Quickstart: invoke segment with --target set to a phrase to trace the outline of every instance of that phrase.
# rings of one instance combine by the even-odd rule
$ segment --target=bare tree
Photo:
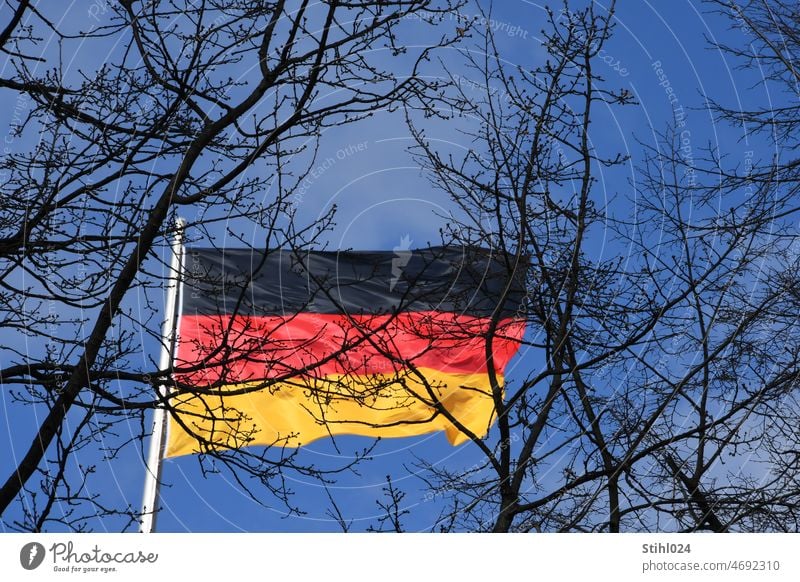
[[[612,33],[615,6],[612,1],[607,11],[590,2],[585,8],[549,12],[543,43],[549,56],[536,70],[505,65],[489,29],[474,31],[484,50],[463,53],[470,75],[453,79],[461,105],[454,113],[474,119],[477,129],[465,132],[466,153],[444,150],[408,117],[417,138],[417,155],[435,186],[445,189],[462,211],[450,234],[455,240],[498,248],[509,257],[508,281],[524,268],[528,292],[519,315],[527,321],[523,371],[493,384],[498,428],[485,439],[473,439],[484,459],[470,468],[445,467],[420,458],[420,468],[432,493],[447,506],[437,525],[444,530],[515,531],[797,531],[797,382],[798,374],[795,292],[796,253],[787,221],[797,206],[792,186],[775,190],[774,181],[765,181],[742,197],[743,181],[720,179],[717,164],[702,172],[681,154],[680,131],[666,130],[657,148],[645,148],[635,193],[625,204],[605,203],[597,189],[597,174],[626,162],[625,156],[599,151],[591,138],[598,107],[632,105],[631,93],[604,80],[597,56]],[[604,259],[595,251],[601,243],[606,250]]]
[[[482,51],[464,50],[464,66],[440,63],[452,80],[448,94],[419,74],[432,49],[411,54],[401,35],[407,22],[440,24],[461,2],[417,0],[300,3],[215,0],[110,4],[90,31],[67,30],[52,6],[20,0],[0,30],[0,47],[8,56],[0,87],[16,100],[0,173],[0,310],[3,332],[26,342],[3,341],[0,381],[17,414],[41,418],[0,491],[0,510],[8,527],[25,531],[90,528],[98,516],[122,530],[137,522],[138,508],[110,501],[87,485],[103,465],[143,447],[149,410],[162,406],[179,417],[174,398],[220,396],[239,360],[261,352],[257,340],[275,330],[222,326],[202,360],[160,371],[150,356],[159,346],[163,282],[172,275],[163,257],[177,214],[188,218],[188,239],[208,245],[288,249],[299,257],[315,246],[333,216],[300,224],[292,198],[312,165],[322,131],[329,126],[357,121],[382,107],[406,106],[417,158],[458,209],[442,244],[489,248],[504,267],[491,278],[501,293],[485,327],[448,329],[449,341],[483,341],[496,424],[485,438],[455,417],[416,361],[400,358],[393,343],[376,339],[372,321],[358,320],[353,337],[325,356],[347,368],[349,355],[367,347],[390,363],[368,394],[398,385],[431,410],[424,423],[443,416],[480,455],[470,467],[445,466],[421,457],[416,468],[443,509],[434,527],[441,531],[796,531],[799,496],[797,288],[798,250],[789,222],[797,209],[794,159],[768,160],[743,173],[712,154],[704,168],[685,159],[677,127],[666,128],[655,148],[644,147],[634,194],[623,204],[606,203],[597,190],[598,171],[615,172],[628,158],[599,150],[592,138],[600,109],[634,105],[631,93],[604,80],[599,55],[613,32],[615,3],[549,11],[542,43],[549,57],[539,68],[508,67],[494,41],[489,13],[484,28],[456,20],[454,38],[477,40]],[[326,485],[369,452],[369,448],[332,468],[308,465],[279,441],[273,447],[224,449],[189,423],[204,471],[228,470],[245,491],[254,479],[290,511],[300,511],[285,478],[288,471],[318,479],[328,490],[331,517],[347,532],[354,524]],[[792,58],[798,11],[786,2],[752,2],[738,6],[715,2],[752,31],[758,56],[726,46],[737,58],[767,62],[770,82],[795,86]],[[722,115],[761,130],[790,155],[794,150],[795,107],[741,113],[717,106]],[[496,346],[509,340],[502,309],[516,302],[516,319],[527,324],[521,365],[502,378],[492,365]],[[467,150],[447,151],[429,139],[420,119],[448,114],[473,123],[463,134]],[[409,515],[396,477],[388,476],[375,531],[402,531]],[[322,360],[241,389],[242,393],[270,388],[272,382],[314,375]],[[81,43],[103,57],[81,70],[68,64]],[[246,291],[256,269],[234,282],[241,292],[236,310],[250,311]],[[187,380],[200,367],[217,369],[217,380],[201,385]],[[312,390],[322,399],[345,397],[321,377]],[[321,280],[316,291],[336,303],[335,281]],[[443,332],[434,326],[414,331],[434,345]],[[249,435],[234,414],[235,441],[246,444]],[[454,42],[434,31],[433,48]],[[174,388],[167,398],[155,389],[164,383]]]
[[[97,516],[122,515],[121,530],[137,520],[137,507],[114,507],[86,491],[85,482],[98,467],[69,468],[78,451],[91,447],[109,461],[146,439],[146,411],[168,404],[154,388],[170,380],[172,369],[160,370],[147,354],[161,342],[158,322],[163,282],[172,275],[162,258],[178,214],[187,218],[188,240],[214,241],[221,235],[261,247],[307,247],[327,227],[329,215],[314,224],[297,224],[290,198],[312,163],[318,138],[326,127],[353,122],[382,108],[410,101],[424,107],[436,88],[416,74],[431,49],[452,41],[438,35],[430,48],[411,53],[400,36],[404,18],[414,14],[419,27],[456,8],[460,2],[420,0],[302,3],[202,0],[110,3],[90,14],[91,31],[71,30],[57,6],[21,0],[0,32],[6,62],[0,85],[18,104],[0,170],[3,180],[0,208],[0,306],[5,333],[27,338],[24,344],[4,340],[2,380],[7,400],[42,417],[37,430],[16,437],[30,440],[0,490],[0,509],[10,528],[39,531],[51,526],[82,530]],[[316,468],[300,464],[284,452],[217,456],[235,475],[254,474],[280,499],[289,504],[289,492],[280,474],[287,469],[320,476]]]

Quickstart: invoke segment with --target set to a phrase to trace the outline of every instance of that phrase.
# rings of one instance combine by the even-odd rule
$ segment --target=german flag
[[[474,247],[432,247],[423,249],[368,252],[304,252],[277,250],[187,248],[176,356],[176,386],[166,456],[178,456],[217,449],[259,445],[298,447],[323,437],[346,434],[376,437],[402,437],[444,430],[452,445],[486,434],[495,416],[490,369],[501,387],[504,369],[520,345],[525,325],[517,315],[525,293],[521,277],[514,268],[513,257]]]

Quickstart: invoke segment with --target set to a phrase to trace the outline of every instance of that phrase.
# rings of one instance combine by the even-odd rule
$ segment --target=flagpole
[[[155,533],[162,469],[162,461],[166,444],[166,429],[168,416],[165,409],[160,406],[154,409],[152,433],[147,457],[141,516],[140,533]],[[176,337],[179,301],[179,291],[183,260],[183,242],[185,221],[179,217],[176,221],[176,229],[170,245],[171,249],[170,272],[168,280],[165,308],[165,317],[162,328],[162,345],[159,363],[159,371],[170,369],[172,362]],[[162,384],[157,387],[159,396],[166,396],[168,385]]]

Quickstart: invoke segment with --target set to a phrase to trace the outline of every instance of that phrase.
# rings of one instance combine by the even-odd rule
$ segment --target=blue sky
[[[697,158],[705,147],[719,148],[734,164],[755,152],[755,158],[769,158],[770,151],[757,143],[742,141],[743,131],[717,122],[706,108],[705,95],[731,106],[762,103],[783,97],[766,94],[757,70],[733,70],[733,63],[708,44],[707,37],[743,44],[749,39],[743,30],[729,30],[729,21],[704,11],[708,8],[697,0],[659,1],[623,1],[618,5],[616,33],[606,47],[599,72],[608,80],[633,93],[640,105],[598,113],[591,136],[598,149],[631,154],[632,160],[627,167],[604,173],[596,195],[624,206],[632,198],[636,182],[635,165],[642,161],[639,141],[655,146],[655,132],[663,131],[677,110],[686,116],[684,134]],[[159,531],[339,531],[338,525],[328,516],[330,492],[356,531],[377,525],[378,505],[388,475],[406,493],[407,527],[413,531],[428,531],[438,514],[439,504],[426,495],[423,483],[414,473],[415,456],[450,467],[471,467],[480,457],[472,446],[451,447],[441,433],[422,437],[378,442],[369,461],[358,464],[357,471],[340,475],[327,491],[316,481],[295,477],[292,485],[297,503],[307,514],[287,516],[284,508],[266,495],[260,504],[250,499],[226,473],[202,477],[196,457],[186,457],[165,461]],[[372,117],[356,124],[329,130],[324,134],[313,174],[304,183],[296,203],[300,219],[313,220],[335,202],[338,209],[335,228],[325,236],[330,248],[390,249],[408,236],[416,247],[438,242],[443,217],[453,209],[446,196],[434,189],[407,152],[411,137],[400,112],[377,112]],[[542,3],[513,0],[496,3],[491,18],[501,52],[508,63],[528,67],[538,65],[545,54],[538,42],[544,22]],[[144,470],[136,451],[131,449],[119,459],[101,465],[94,486],[110,491],[135,506],[139,504]],[[17,455],[37,426],[33,413],[8,405],[4,394],[5,435]],[[370,441],[354,437],[338,438],[339,453],[330,441],[318,441],[304,448],[300,455],[323,464],[340,462],[342,454],[370,445]],[[455,148],[466,147],[455,123],[432,122],[426,128],[427,135]],[[0,92],[0,122],[11,125],[14,97]],[[457,72],[462,62],[455,48],[445,49],[442,58]],[[512,365],[512,377],[533,365],[522,353]],[[598,255],[619,252],[601,235],[596,242]],[[0,465],[4,478],[12,466],[11,456],[3,452]],[[75,59],[85,69],[95,65],[87,54]],[[156,350],[152,342],[143,338],[143,351]],[[467,39],[462,49],[477,50]],[[97,522],[96,530],[114,527]],[[412,37],[415,24],[408,22]],[[478,13],[471,7],[468,17]]]

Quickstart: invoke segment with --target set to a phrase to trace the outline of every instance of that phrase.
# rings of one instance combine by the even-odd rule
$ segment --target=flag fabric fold
[[[524,284],[510,257],[476,247],[433,247],[403,251],[337,252],[297,252],[278,250],[188,248],[175,360],[177,388],[166,451],[167,457],[253,445],[298,447],[323,437],[347,434],[381,437],[413,436],[443,430],[452,445],[485,435],[494,419],[495,406],[491,378],[502,388],[505,368],[519,347],[525,327],[518,313],[524,297]]]

